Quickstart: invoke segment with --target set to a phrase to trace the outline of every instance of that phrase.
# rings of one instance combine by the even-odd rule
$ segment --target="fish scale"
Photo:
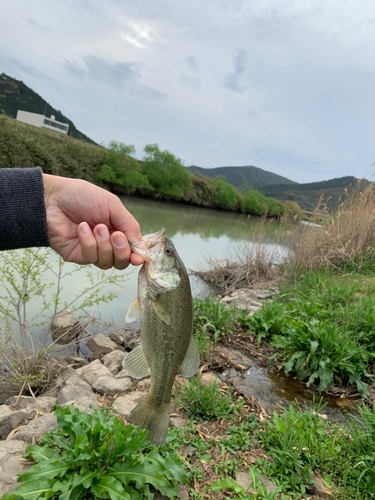
[[[151,369],[151,386],[148,394],[131,413],[128,418],[129,422],[142,428],[147,429],[150,441],[158,445],[165,441],[168,430],[172,389],[175,378],[179,370],[184,377],[189,377],[195,374],[200,365],[199,354],[192,335],[193,304],[189,279],[186,269],[173,244],[164,231],[143,237],[142,241],[131,244],[132,250],[145,258],[145,263],[140,270],[138,280],[138,298],[132,302],[127,317],[127,321],[134,319],[140,313],[141,345],[126,356],[124,360],[124,366],[133,377],[140,378]]]

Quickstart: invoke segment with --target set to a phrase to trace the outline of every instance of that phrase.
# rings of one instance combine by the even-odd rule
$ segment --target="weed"
[[[111,498],[111,500],[153,498],[152,488],[171,498],[177,496],[177,483],[187,483],[188,477],[182,465],[182,460],[175,457],[162,457],[155,449],[147,453],[142,452],[148,444],[147,432],[130,425],[126,426],[121,419],[109,417],[102,411],[95,411],[93,416],[72,407],[57,408],[55,412],[60,429],[47,434],[42,438],[41,445],[32,445],[27,448],[25,456],[30,456],[38,463],[22,474],[18,479],[25,482],[14,492],[8,492],[2,499],[7,500],[23,498],[28,499],[48,498],[52,499],[91,498]]]
[[[233,307],[226,309],[225,305],[221,304],[216,301],[214,297],[209,296],[202,300],[194,299],[194,311],[195,311],[193,327],[196,333],[201,336],[211,336],[216,344],[220,336],[223,336],[227,333],[233,333],[238,313],[237,309]]]
[[[212,385],[202,386],[200,376],[191,378],[186,381],[182,389],[178,389],[176,384],[177,394],[175,400],[175,404],[182,406],[187,413],[188,417],[201,421],[225,418],[229,418],[233,415],[239,415],[245,401],[239,400],[234,403],[232,401],[232,391],[230,388],[223,394],[218,387],[216,381]]]

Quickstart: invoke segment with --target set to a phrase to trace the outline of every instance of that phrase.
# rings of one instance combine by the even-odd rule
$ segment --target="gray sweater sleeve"
[[[6,250],[18,248],[49,246],[47,234],[46,217],[46,212],[44,202],[44,191],[42,175],[42,170],[38,167],[34,168],[0,168],[0,250]]]

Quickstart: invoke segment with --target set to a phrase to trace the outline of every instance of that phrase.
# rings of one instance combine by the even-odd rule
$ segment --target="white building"
[[[36,126],[40,128],[43,128],[64,134],[68,134],[69,124],[63,123],[56,120],[54,114],[49,118],[41,114],[18,110],[17,113],[17,120],[29,124]]]

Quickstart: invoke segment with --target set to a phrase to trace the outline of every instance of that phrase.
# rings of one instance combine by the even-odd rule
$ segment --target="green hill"
[[[190,173],[198,173],[206,176],[212,178],[219,176],[224,176],[226,182],[230,183],[241,192],[245,192],[250,188],[258,189],[259,186],[274,185],[274,184],[293,185],[296,183],[286,178],[270,172],[261,169],[254,166],[230,167],[220,167],[209,169],[195,166],[187,167]]]
[[[82,140],[91,144],[97,144],[84,134],[76,129],[74,123],[65,116],[58,110],[54,108],[35,92],[24,84],[23,82],[10,77],[3,73],[0,76],[0,114],[5,114],[16,119],[18,109],[20,110],[42,114],[46,116],[54,115],[57,121],[69,124],[69,131],[68,135],[74,138]]]
[[[313,211],[316,207],[322,194],[323,200],[329,208],[335,210],[338,205],[340,200],[346,193],[350,193],[358,183],[358,179],[352,176],[345,176],[347,177],[335,178],[327,181],[299,184],[294,184],[289,186],[278,184],[258,187],[258,190],[266,196],[274,198],[281,202],[290,201],[295,201],[300,205],[302,209],[309,211]]]

